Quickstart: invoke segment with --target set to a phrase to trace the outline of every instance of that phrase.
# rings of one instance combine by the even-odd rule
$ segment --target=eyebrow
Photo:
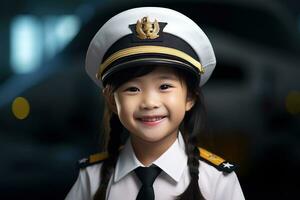
[[[167,79],[174,80],[178,80],[178,77],[173,75],[161,75],[156,78],[158,79]]]
[[[157,76],[153,79],[163,80],[165,79],[172,80],[176,81],[180,79],[176,76],[174,75],[159,75]],[[137,82],[142,81],[142,78],[140,77],[136,77],[138,78],[133,78],[135,79],[131,80],[127,82],[134,81],[139,81]]]

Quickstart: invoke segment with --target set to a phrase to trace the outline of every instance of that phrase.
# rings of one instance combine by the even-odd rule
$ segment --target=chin
[[[156,136],[150,135],[140,134],[138,134],[134,136],[140,140],[147,142],[152,142],[150,143],[160,141],[163,137]]]
[[[154,132],[158,133],[156,132],[158,131],[151,131],[152,133],[145,133],[135,134],[135,136],[139,138],[139,139],[145,141],[143,142],[154,143],[159,142],[164,140],[166,138],[172,135],[171,133],[157,134],[153,133]]]

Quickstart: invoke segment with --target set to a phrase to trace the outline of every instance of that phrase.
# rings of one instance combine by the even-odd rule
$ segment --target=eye
[[[166,90],[173,87],[172,85],[168,84],[162,84],[160,87],[161,90]]]
[[[137,92],[140,90],[136,87],[129,87],[127,88],[123,91],[130,92]]]

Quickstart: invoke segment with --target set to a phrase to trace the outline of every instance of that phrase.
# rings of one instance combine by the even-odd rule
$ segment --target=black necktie
[[[160,174],[161,170],[160,168],[156,167],[139,167],[134,170],[140,181],[141,181],[142,185],[138,194],[136,200],[154,200],[155,198],[153,187],[153,184],[158,175]]]

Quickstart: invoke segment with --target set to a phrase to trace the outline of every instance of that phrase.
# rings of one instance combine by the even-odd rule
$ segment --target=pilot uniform
[[[208,80],[216,64],[214,52],[209,39],[198,25],[186,16],[174,10],[156,7],[143,7],[128,10],[118,14],[105,23],[96,34],[89,45],[86,57],[86,71],[93,81],[101,88],[105,85],[110,76],[119,70],[134,66],[161,65],[183,69],[192,74],[200,88]],[[198,181],[201,192],[206,200],[243,200],[244,198],[237,176],[233,171],[236,166],[203,149],[199,148],[199,177]],[[187,163],[187,156],[185,150],[185,145],[180,132],[176,140],[152,165],[160,168],[161,172],[155,180],[153,186],[156,200],[172,200],[185,191],[191,179]],[[106,196],[107,200],[118,200],[122,199],[133,200],[137,198],[141,183],[134,170],[142,165],[136,157],[129,138],[121,150],[114,170],[108,184]],[[80,161],[81,169],[77,180],[68,194],[65,200],[92,200],[101,180],[100,173],[103,160],[107,159],[107,153],[93,155]]]
[[[231,164],[219,157],[209,152],[204,149],[200,149],[199,162],[199,187],[205,199],[210,200],[243,200],[244,196],[237,177],[234,171],[235,165]],[[159,167],[162,171],[155,181],[153,185],[156,200],[174,200],[179,195],[185,191],[190,181],[190,177],[187,162],[187,156],[185,152],[185,145],[180,132],[176,141],[156,160],[152,164]],[[141,186],[141,184],[134,171],[136,167],[143,166],[136,157],[131,145],[131,141],[129,138],[121,151],[114,171],[109,183],[106,196],[106,200],[118,200],[122,199],[131,200],[135,200]],[[65,200],[92,200],[100,182],[100,172],[103,160],[107,157],[104,153],[90,156],[90,158],[81,160],[80,164],[81,168],[77,180]]]

